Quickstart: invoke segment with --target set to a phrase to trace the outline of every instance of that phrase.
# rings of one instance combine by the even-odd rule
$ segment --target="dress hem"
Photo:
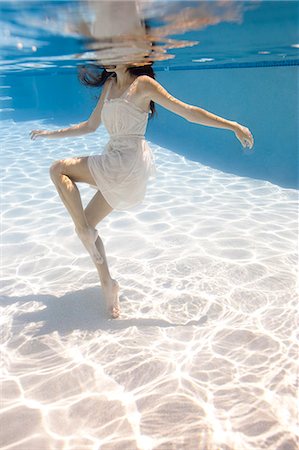
[[[101,192],[102,195],[111,208],[113,208],[113,210],[120,211],[125,211],[134,207],[141,204],[144,200],[144,198],[141,200],[137,202],[132,205],[129,205],[125,207],[121,208],[117,207],[118,206],[113,206],[106,196],[106,194],[104,190],[99,186],[97,185],[90,184],[88,185]],[[94,179],[94,176],[92,170],[89,165],[89,163],[88,162],[88,166],[91,173]],[[89,161],[89,158],[88,159]]]

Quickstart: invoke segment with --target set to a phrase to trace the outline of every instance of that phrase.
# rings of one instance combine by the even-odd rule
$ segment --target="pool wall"
[[[267,180],[282,187],[298,188],[298,87],[298,66],[279,66],[277,67],[259,67],[204,70],[184,70],[156,71],[156,79],[164,86],[166,90],[181,101],[197,106],[224,118],[236,121],[248,127],[251,131],[255,140],[254,151],[244,150],[232,131],[192,123],[156,104],[158,117],[149,121],[146,138],[153,142],[171,149],[187,158],[224,171],[242,176]],[[6,100],[2,100],[2,120],[11,118],[17,122],[35,119],[45,119],[45,127],[57,126],[64,127],[87,119],[96,105],[100,89],[87,88],[78,82],[76,71],[65,75],[52,73],[52,75],[9,74],[1,78],[1,85],[11,86],[1,90],[1,96],[6,96]]]

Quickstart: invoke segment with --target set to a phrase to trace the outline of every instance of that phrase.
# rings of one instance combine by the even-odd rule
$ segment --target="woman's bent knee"
[[[60,178],[60,175],[65,175],[70,178],[74,182],[79,182],[86,183],[90,185],[94,185],[95,181],[92,176],[88,167],[87,161],[87,157],[73,157],[71,158],[54,161],[50,168],[50,172],[51,178]]]
[[[62,167],[61,160],[58,160],[53,162],[49,169],[49,171],[51,179],[54,179],[58,177],[62,172]]]

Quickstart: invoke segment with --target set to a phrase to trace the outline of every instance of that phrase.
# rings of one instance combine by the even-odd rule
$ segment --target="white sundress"
[[[146,140],[144,135],[147,127],[149,113],[144,111],[129,99],[130,90],[131,86],[135,83],[135,79],[121,97],[113,99],[107,99],[111,86],[112,82],[107,90],[101,114],[101,119],[110,136],[109,140],[105,146],[101,155],[90,155],[87,160],[89,169],[97,185],[92,187],[100,190],[106,201],[116,210],[127,210],[142,202],[146,193],[148,179],[151,177],[156,178],[156,172],[155,159],[151,149]]]

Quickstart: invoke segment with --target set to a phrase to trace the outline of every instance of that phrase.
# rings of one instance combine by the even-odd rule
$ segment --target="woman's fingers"
[[[245,139],[245,145],[251,148],[252,148],[254,144],[254,140],[253,137],[249,137],[248,139]]]
[[[236,130],[236,135],[243,147],[248,147],[252,148],[254,143],[254,139],[250,131],[247,127],[240,125],[239,126],[239,127],[237,131]]]
[[[38,138],[40,135],[41,137],[41,133],[43,133],[39,130],[34,130],[31,134],[31,139],[34,140]]]
[[[37,136],[38,130],[32,130],[30,133],[30,138],[33,140],[35,140],[36,136]]]
[[[252,135],[249,129],[247,127],[245,130],[245,136],[244,140],[245,146],[247,146],[251,148],[253,147],[254,140]]]
[[[35,139],[42,136],[46,133],[45,132],[44,130],[32,130],[30,133],[30,138],[33,140],[37,140]]]

